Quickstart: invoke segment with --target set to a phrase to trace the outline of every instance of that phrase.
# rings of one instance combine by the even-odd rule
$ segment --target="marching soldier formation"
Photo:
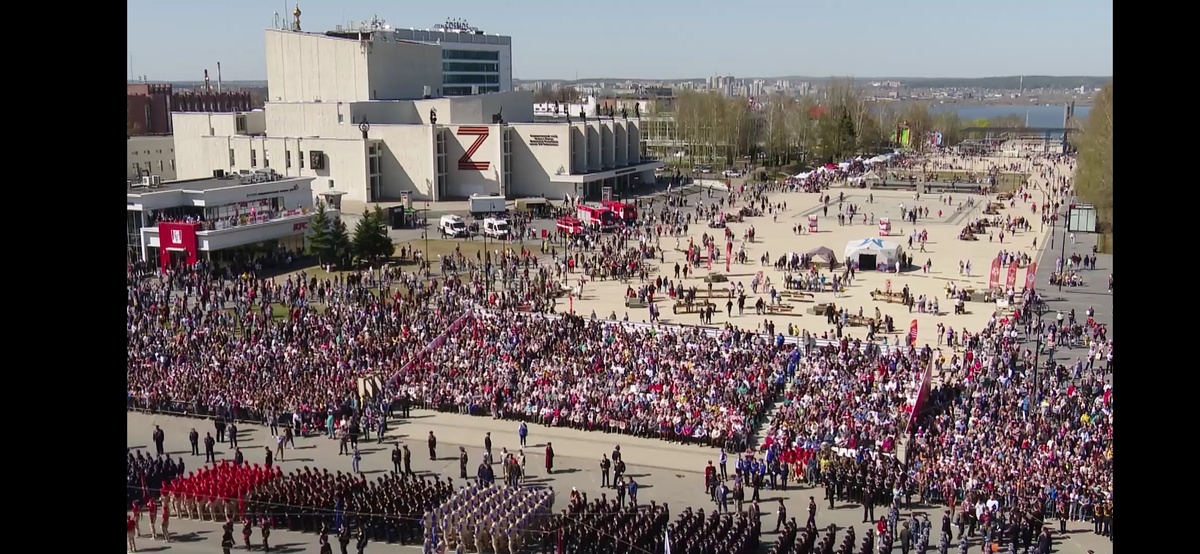
[[[542,526],[536,551],[540,553],[559,552],[566,554],[643,554],[647,552],[662,552],[664,533],[669,522],[669,512],[667,504],[659,505],[652,502],[640,509],[629,507],[623,509],[615,499],[607,499],[605,495],[589,503],[585,494],[573,491],[568,508],[561,513],[553,516]],[[560,543],[563,549],[555,550]]]
[[[316,533],[325,528],[356,529],[364,534],[363,545],[367,540],[416,544],[420,542],[418,523],[422,514],[430,507],[442,504],[454,490],[449,478],[419,477],[412,475],[385,475],[369,482],[364,476],[304,467],[265,485],[251,495],[247,507],[256,518],[272,526],[298,532]]]
[[[170,512],[184,518],[211,521],[227,521],[233,519],[242,509],[238,501],[280,475],[279,469],[256,465],[235,465],[223,459],[219,464],[202,468],[188,473],[186,477],[169,482],[162,487],[163,505],[170,505]]]
[[[719,514],[714,510],[706,517],[703,508],[693,514],[691,507],[685,509],[677,521],[667,526],[671,544],[670,552],[685,554],[750,554],[758,551],[761,533],[761,515],[754,506],[750,511],[733,514]]]
[[[423,519],[426,549],[448,548],[468,552],[504,554],[523,552],[533,528],[551,514],[555,496],[552,490],[512,487],[498,487],[475,483],[461,488],[446,502],[437,508],[428,512]]]
[[[127,453],[127,508],[132,502],[145,500],[146,493],[150,491],[157,492],[162,488],[163,484],[179,477],[184,470],[182,458],[177,462],[164,455],[151,456],[139,450]]]

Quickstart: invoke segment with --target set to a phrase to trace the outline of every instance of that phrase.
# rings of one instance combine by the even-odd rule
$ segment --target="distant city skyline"
[[[906,3],[864,0],[851,6],[830,0],[802,3],[764,0],[747,9],[719,4],[714,0],[661,0],[650,4],[621,0],[604,5],[603,11],[532,0],[512,5],[470,0],[451,3],[418,3],[402,5],[380,0],[349,0],[337,3],[312,0],[300,3],[303,30],[318,32],[378,16],[397,28],[428,28],[449,18],[463,18],[487,33],[513,36],[513,77],[523,81],[616,78],[643,80],[699,79],[711,75],[772,78],[791,76],[881,78],[965,78],[1022,75],[1112,76],[1112,1],[1061,0],[1051,3],[1015,0],[1002,6],[929,0]],[[265,80],[263,29],[272,26],[275,12],[290,21],[295,3],[213,1],[200,4],[129,0],[127,46],[132,59],[126,77],[145,76],[152,81],[200,81],[206,68],[215,81],[217,61],[221,63],[224,80]]]

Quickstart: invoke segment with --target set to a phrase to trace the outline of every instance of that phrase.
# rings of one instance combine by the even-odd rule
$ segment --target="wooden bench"
[[[697,289],[695,298],[700,299],[711,299],[716,298],[725,299],[733,297],[728,288],[719,288],[714,286],[714,288],[710,291],[706,289]]]
[[[798,316],[803,314],[795,312],[795,306],[790,304],[777,304],[773,305],[769,304],[765,306],[764,311],[769,314],[796,315]]]
[[[636,297],[627,297],[625,301],[625,306],[628,308],[639,309],[646,308],[647,304]]]
[[[818,303],[809,308],[809,312],[815,315],[819,316],[823,316],[827,307],[831,305],[836,313],[836,305],[823,303]]]
[[[872,299],[876,301],[882,301],[890,303],[905,303],[904,295],[901,293],[893,292],[889,293],[884,291],[875,290],[870,293]]]
[[[672,312],[675,314],[697,313],[709,307],[716,308],[716,304],[711,302],[704,301],[688,303],[680,301],[677,301],[672,308]]]
[[[803,291],[795,290],[785,290],[778,293],[781,298],[793,299],[806,298],[815,298],[815,295],[812,293]]]

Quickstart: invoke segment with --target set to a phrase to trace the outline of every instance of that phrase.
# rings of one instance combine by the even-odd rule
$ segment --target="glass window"
[[[257,167],[257,153],[255,149],[250,149],[250,167]]]
[[[499,51],[475,50],[457,50],[443,49],[443,59],[448,60],[470,60],[495,61],[499,60]]]
[[[498,63],[483,63],[461,62],[443,62],[443,71],[450,72],[498,72]]]
[[[477,74],[446,74],[444,77],[444,84],[452,84],[456,85],[471,84],[492,84],[499,83],[499,75]]]

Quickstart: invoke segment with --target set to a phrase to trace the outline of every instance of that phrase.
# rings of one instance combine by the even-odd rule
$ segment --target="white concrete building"
[[[269,242],[286,251],[300,252],[304,247],[304,238],[314,212],[312,177],[286,177],[264,171],[246,175],[229,175],[213,178],[167,182],[149,186],[136,185],[127,187],[127,259],[140,260],[165,268],[174,263],[194,264],[198,259],[220,259],[220,253]]]
[[[174,139],[171,135],[144,135],[127,137],[127,182],[141,181],[143,176],[159,176],[161,180],[174,180],[177,174],[174,150],[175,146]]]
[[[285,176],[312,177],[314,192],[343,191],[347,200],[363,202],[392,201],[403,198],[438,200],[466,197],[476,193],[495,193],[510,197],[543,195],[558,199],[567,194],[599,197],[603,187],[611,187],[616,196],[652,175],[659,164],[641,162],[639,120],[622,118],[535,124],[531,92],[514,92],[442,98],[442,46],[394,40],[393,31],[371,30],[355,33],[355,38],[269,28],[266,32],[269,99],[264,109],[246,113],[172,113],[178,176],[190,179],[211,177],[216,169],[230,173],[270,168]]]

